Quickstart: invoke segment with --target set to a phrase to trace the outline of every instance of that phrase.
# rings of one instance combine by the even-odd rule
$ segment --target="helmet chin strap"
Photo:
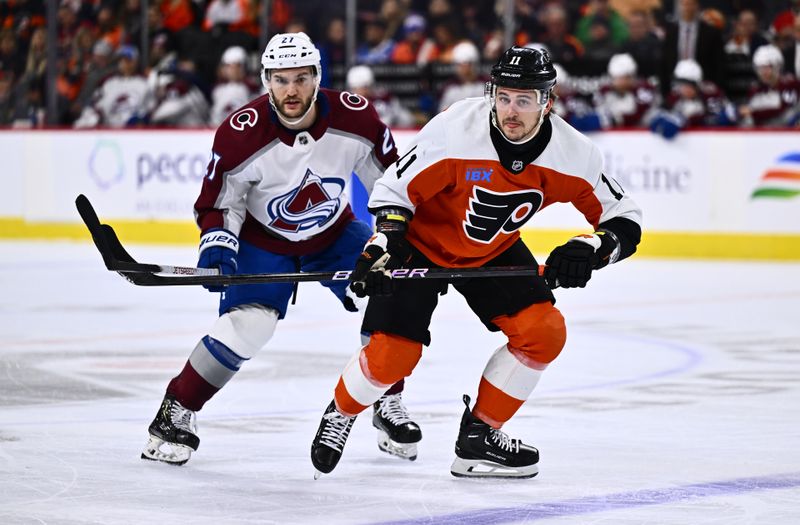
[[[288,127],[295,126],[304,120],[313,108],[316,101],[320,86],[319,81],[319,77],[317,77],[317,81],[315,83],[315,88],[308,109],[299,117],[295,119],[291,119],[282,114],[282,113],[277,107],[274,101],[274,97],[271,89],[268,87],[269,101],[270,105],[280,121]]]

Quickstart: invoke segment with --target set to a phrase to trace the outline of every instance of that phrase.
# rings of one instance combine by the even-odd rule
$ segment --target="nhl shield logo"
[[[512,170],[512,171],[517,172],[521,171],[523,167],[523,162],[520,160],[514,160],[511,166]]]

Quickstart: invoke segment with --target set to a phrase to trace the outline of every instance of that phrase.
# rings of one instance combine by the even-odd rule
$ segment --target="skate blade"
[[[510,467],[501,465],[493,462],[481,460],[468,460],[456,457],[451,466],[451,474],[456,477],[475,478],[515,478],[522,479],[535,477],[538,473],[538,467],[536,464],[527,466],[517,467]]]
[[[380,450],[394,456],[411,461],[414,461],[417,457],[417,447],[416,443],[399,443],[392,440],[388,437],[388,434],[381,430],[378,433],[378,446]]]
[[[323,474],[324,473],[319,470],[315,469],[314,476],[314,480],[318,480]]]
[[[178,466],[185,464],[189,459],[193,449],[182,445],[166,442],[154,436],[150,436],[149,440],[141,455],[142,459],[162,462]]]

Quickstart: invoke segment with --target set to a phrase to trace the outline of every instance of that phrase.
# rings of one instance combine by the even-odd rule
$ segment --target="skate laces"
[[[388,395],[381,398],[379,412],[394,425],[399,425],[412,422],[409,412],[403,404],[400,394],[396,394],[392,395]]]
[[[323,415],[323,419],[329,422],[322,431],[320,443],[330,447],[341,453],[348,437],[350,428],[355,418],[346,416],[335,410]]]
[[[490,431],[490,436],[493,441],[501,448],[509,452],[519,452],[519,439],[512,439],[505,433],[497,429],[492,428]]]
[[[175,426],[183,430],[193,433],[195,432],[194,418],[195,412],[186,408],[181,405],[177,401],[173,401],[170,405],[170,419]]]

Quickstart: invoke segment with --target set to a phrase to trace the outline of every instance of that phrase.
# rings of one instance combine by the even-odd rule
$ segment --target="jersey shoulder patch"
[[[249,158],[255,153],[278,137],[274,123],[270,120],[268,95],[264,95],[257,98],[233,112],[220,124],[215,135],[213,151],[224,163],[228,169],[234,168]]]
[[[380,119],[374,107],[367,99],[362,96],[344,91],[339,91],[325,89],[321,90],[328,99],[330,110],[329,127],[335,129],[360,136],[372,142],[376,137],[381,136],[386,127]]]

